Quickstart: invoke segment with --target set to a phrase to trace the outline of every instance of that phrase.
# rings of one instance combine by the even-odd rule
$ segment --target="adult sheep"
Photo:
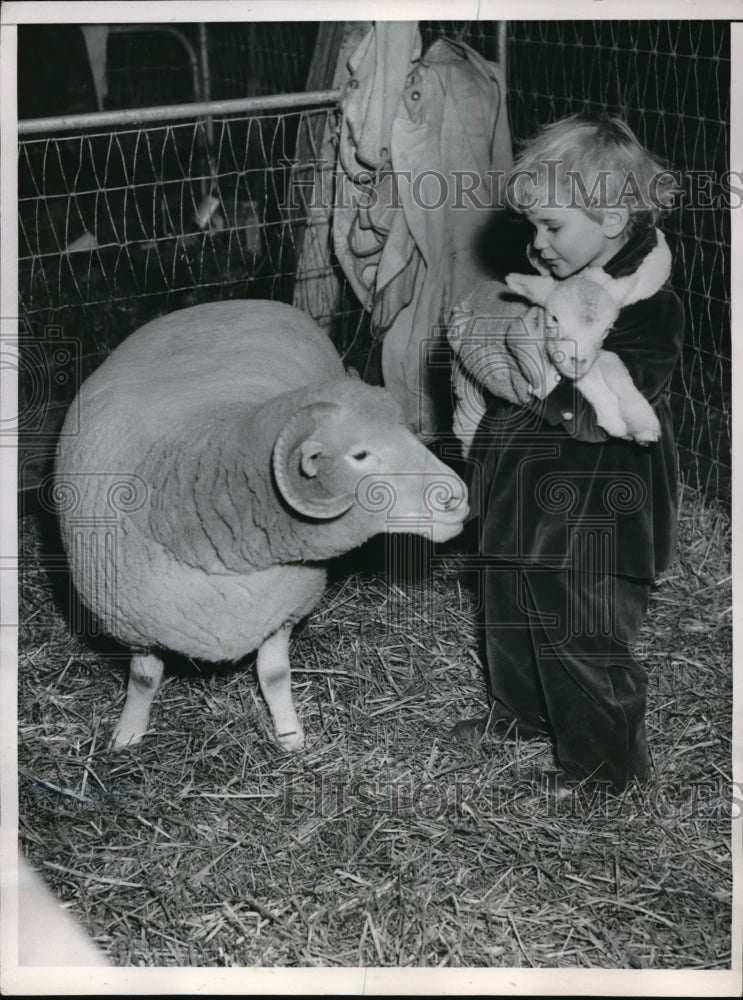
[[[265,301],[229,301],[191,307],[152,321],[126,339],[84,383],[62,429],[54,479],[62,537],[77,590],[106,630],[133,650],[125,707],[112,737],[115,746],[137,743],[148,728],[151,704],[163,675],[163,649],[208,661],[237,661],[257,649],[257,674],[282,748],[297,749],[305,739],[291,697],[288,647],[291,628],[317,605],[326,586],[325,561],[348,551],[380,532],[404,531],[428,535],[434,541],[449,540],[460,531],[467,512],[466,487],[455,473],[433,456],[405,426],[400,407],[386,391],[346,376],[342,361],[325,333],[309,317],[287,305]]]

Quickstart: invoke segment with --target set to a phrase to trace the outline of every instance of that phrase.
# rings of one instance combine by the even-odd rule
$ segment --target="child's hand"
[[[544,311],[540,306],[532,306],[521,316],[513,320],[509,326],[506,336],[508,347],[530,387],[529,391],[532,396],[541,399],[545,398],[555,387],[560,380],[559,374],[550,360],[546,350]]]

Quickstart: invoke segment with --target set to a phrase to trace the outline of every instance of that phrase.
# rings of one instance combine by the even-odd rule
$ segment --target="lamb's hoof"
[[[638,443],[645,446],[655,443],[660,439],[660,430],[648,429],[634,433],[634,440]]]

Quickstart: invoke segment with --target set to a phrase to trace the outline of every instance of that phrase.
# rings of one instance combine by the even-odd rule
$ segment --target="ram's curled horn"
[[[354,494],[347,493],[337,496],[320,496],[316,494],[317,480],[309,477],[303,482],[298,468],[295,473],[290,464],[293,456],[297,449],[314,431],[319,420],[338,409],[337,404],[320,402],[306,405],[288,420],[277,437],[273,450],[272,464],[276,484],[283,498],[296,512],[315,519],[332,519],[346,512],[355,502]]]

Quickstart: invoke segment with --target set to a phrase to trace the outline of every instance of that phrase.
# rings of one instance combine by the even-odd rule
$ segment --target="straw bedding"
[[[305,753],[284,756],[270,740],[271,724],[251,667],[223,669],[176,661],[153,711],[153,735],[128,753],[108,749],[111,726],[124,698],[126,656],[105,640],[72,636],[63,608],[66,591],[49,526],[32,515],[22,521],[19,693],[20,834],[24,851],[114,964],[154,966],[497,966],[720,969],[730,967],[731,872],[730,815],[741,808],[731,783],[731,625],[730,528],[727,516],[687,490],[682,503],[680,549],[674,566],[656,585],[637,653],[650,671],[649,733],[654,759],[654,781],[622,798],[597,797],[582,789],[562,800],[551,794],[551,748],[540,741],[459,746],[448,734],[454,720],[481,712],[486,691],[477,655],[472,595],[462,582],[462,552],[431,555],[418,541],[380,539],[342,560],[320,609],[294,634],[294,696],[309,739]]]

